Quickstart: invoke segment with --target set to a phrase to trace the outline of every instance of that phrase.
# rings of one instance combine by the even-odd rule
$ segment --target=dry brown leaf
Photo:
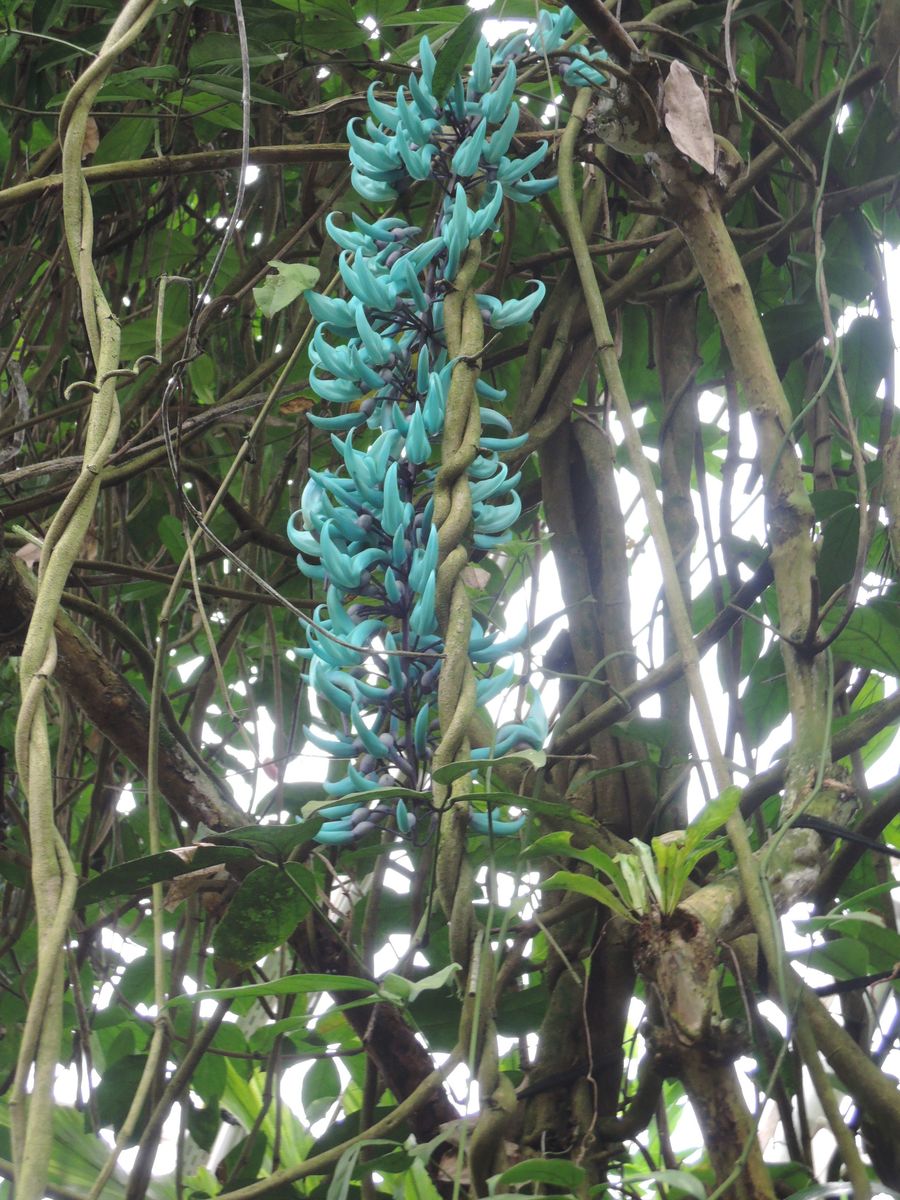
[[[204,884],[226,880],[229,876],[226,868],[222,866],[212,866],[182,875],[171,882],[167,890],[164,907],[168,911],[174,911],[178,905],[191,896]]]
[[[92,116],[88,116],[85,128],[81,156],[82,160],[95,153],[98,148],[100,141],[100,135],[98,126],[95,119]]]
[[[29,567],[33,569],[37,567],[40,557],[41,551],[41,547],[30,542],[25,542],[15,553],[15,557],[22,561]]]
[[[315,406],[315,399],[303,395],[299,395],[285,400],[279,406],[281,413],[286,415],[301,414],[308,412]]]
[[[98,551],[99,547],[97,537],[97,530],[96,523],[92,521],[85,535],[80,549],[79,558],[83,560],[95,560],[98,555]]]
[[[689,68],[675,59],[671,65],[669,73],[664,85],[664,121],[673,143],[679,151],[710,174],[715,172],[715,141],[706,98]]]
[[[485,569],[469,563],[461,572],[461,578],[463,583],[467,586],[481,590],[484,589],[490,580],[490,573]]]

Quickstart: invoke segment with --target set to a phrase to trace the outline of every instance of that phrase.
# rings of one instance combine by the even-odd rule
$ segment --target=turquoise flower
[[[340,412],[310,414],[311,424],[329,433],[341,460],[338,471],[313,471],[287,529],[303,574],[325,584],[325,603],[318,607],[301,656],[331,735],[304,729],[312,744],[348,764],[343,777],[324,784],[334,801],[316,838],[325,845],[348,845],[375,829],[391,827],[400,838],[428,836],[431,814],[379,796],[387,787],[426,792],[437,733],[437,689],[444,647],[434,606],[439,537],[432,521],[434,481],[452,368],[443,335],[443,300],[471,241],[496,228],[504,198],[523,203],[555,186],[555,178],[534,176],[547,155],[547,142],[519,158],[511,149],[521,114],[514,100],[518,61],[524,54],[555,54],[573,32],[575,15],[565,7],[558,14],[541,13],[533,34],[516,34],[493,52],[480,40],[466,85],[459,77],[441,103],[432,90],[436,60],[427,37],[420,42],[420,67],[389,105],[369,87],[369,118],[351,120],[347,129],[352,186],[364,200],[380,205],[429,180],[445,195],[431,230],[425,232],[395,216],[368,221],[352,213],[350,229],[329,215],[325,227],[340,249],[339,268],[348,298],[306,294],[317,326],[310,347],[310,388]],[[517,473],[511,475],[499,455],[523,444],[499,409],[506,393],[479,379],[483,433],[469,471],[475,548],[487,553],[507,541],[521,513]],[[474,619],[469,644],[471,660],[488,668],[476,685],[477,704],[486,705],[520,682],[512,667],[493,669],[522,646],[526,633],[502,639]],[[499,727],[493,747],[473,752],[476,759],[542,746],[547,734],[546,716],[536,694],[526,718]],[[528,322],[545,296],[538,280],[531,291],[510,300],[482,294],[476,298],[487,324],[499,330]],[[566,82],[603,81],[595,65],[603,56],[570,46],[557,64]],[[493,836],[512,834],[523,822],[473,812],[472,831]]]

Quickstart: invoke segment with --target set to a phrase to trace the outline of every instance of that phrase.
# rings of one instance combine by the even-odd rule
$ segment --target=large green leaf
[[[49,1165],[50,1187],[74,1189],[83,1194],[88,1193],[109,1156],[109,1149],[105,1142],[85,1131],[84,1113],[68,1106],[56,1105],[52,1114],[53,1132]],[[117,1166],[104,1186],[104,1200],[125,1200],[129,1177],[121,1166]],[[165,1179],[151,1178],[146,1189],[147,1200],[175,1200],[175,1189],[173,1184]],[[12,1158],[9,1140],[9,1108],[3,1103],[0,1107],[0,1150],[8,1162]]]
[[[79,888],[76,899],[77,906],[81,907],[119,896],[133,896],[155,883],[171,880],[183,875],[217,865],[240,861],[254,856],[250,847],[200,844],[195,846],[183,847],[128,861],[111,868],[90,880]]]
[[[311,908],[315,898],[315,878],[309,870],[297,863],[287,863],[281,868],[265,862],[249,874],[241,883],[216,931],[213,941],[214,950],[221,959],[239,966],[249,966],[286,941]]]
[[[275,269],[275,274],[267,275],[262,284],[253,289],[254,298],[262,313],[268,317],[272,317],[297,299],[306,291],[314,287],[319,277],[318,269],[304,263],[287,263],[272,259],[269,265]]]
[[[203,842],[221,846],[237,846],[251,851],[259,857],[276,862],[284,862],[292,851],[310,840],[320,825],[320,821],[314,819],[289,825],[265,824],[242,826],[224,833],[203,832]]]
[[[238,1000],[249,998],[343,991],[357,991],[373,997],[379,994],[379,986],[371,981],[349,976],[308,973],[287,976],[271,981],[234,987],[210,989],[192,994],[174,997],[168,1001],[169,1006],[198,1003],[207,1000],[233,999]]]
[[[122,161],[140,159],[153,137],[155,122],[149,118],[121,118],[101,134],[99,145],[93,159],[94,165],[110,164]]]
[[[586,1175],[585,1170],[572,1162],[562,1159],[530,1159],[514,1165],[495,1178],[493,1191],[501,1190],[514,1185],[535,1184],[554,1186],[561,1191],[577,1192],[584,1182]]]
[[[858,666],[882,671],[893,676],[900,674],[900,609],[893,599],[876,599],[854,610],[845,628],[834,643],[834,653]],[[841,612],[839,606],[830,613],[823,624],[824,633],[835,626]]]
[[[480,35],[483,18],[481,12],[469,11],[441,49],[434,72],[432,91],[437,101],[442,101],[449,90],[455,77],[460,74],[468,62]]]

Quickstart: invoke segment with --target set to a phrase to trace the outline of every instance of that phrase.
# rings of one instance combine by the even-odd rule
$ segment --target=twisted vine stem
[[[20,661],[21,706],[15,736],[17,766],[27,802],[38,942],[36,975],[20,1047],[10,1101],[13,1157],[19,1200],[41,1200],[45,1190],[52,1137],[53,1080],[62,1036],[63,946],[76,892],[76,878],[69,852],[55,824],[53,759],[48,730],[45,693],[56,664],[54,625],[65,584],[88,529],[99,492],[100,473],[115,444],[119,429],[115,371],[119,362],[119,325],[107,302],[92,263],[93,223],[91,200],[80,166],[85,130],[92,102],[119,54],[138,36],[151,18],[157,0],[129,0],[110,29],[98,55],[73,86],[59,116],[62,157],[64,231],[81,296],[81,307],[94,364],[95,378],[86,427],[82,470],[49,526],[41,551],[35,602]],[[33,1066],[34,1079],[30,1098],[26,1086]]]
[[[467,471],[476,455],[482,428],[475,386],[483,343],[483,321],[475,299],[474,280],[481,258],[480,243],[471,241],[452,293],[445,299],[444,310],[448,351],[455,360],[446,408],[440,465],[434,482],[434,521],[439,541],[435,609],[444,637],[444,658],[438,683],[438,712],[441,736],[431,764],[436,769],[469,755],[468,732],[476,711],[476,682],[469,651],[473,607],[462,576],[469,557],[465,540],[472,518],[472,497]],[[465,856],[469,814],[464,806],[449,803],[471,791],[471,778],[466,774],[449,786],[434,783],[435,805],[443,811],[436,875],[439,898],[450,925],[451,956],[468,972],[474,931],[471,905],[473,876]]]

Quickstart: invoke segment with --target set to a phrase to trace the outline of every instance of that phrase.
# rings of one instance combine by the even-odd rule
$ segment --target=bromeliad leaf
[[[558,889],[577,893],[596,901],[629,920],[635,922],[636,918],[633,912],[610,889],[592,877],[561,870],[545,880],[542,886],[544,890]]]
[[[688,851],[695,850],[698,845],[713,832],[723,826],[740,803],[741,789],[735,786],[729,786],[718,797],[709,803],[688,826],[685,832],[685,845]]]

